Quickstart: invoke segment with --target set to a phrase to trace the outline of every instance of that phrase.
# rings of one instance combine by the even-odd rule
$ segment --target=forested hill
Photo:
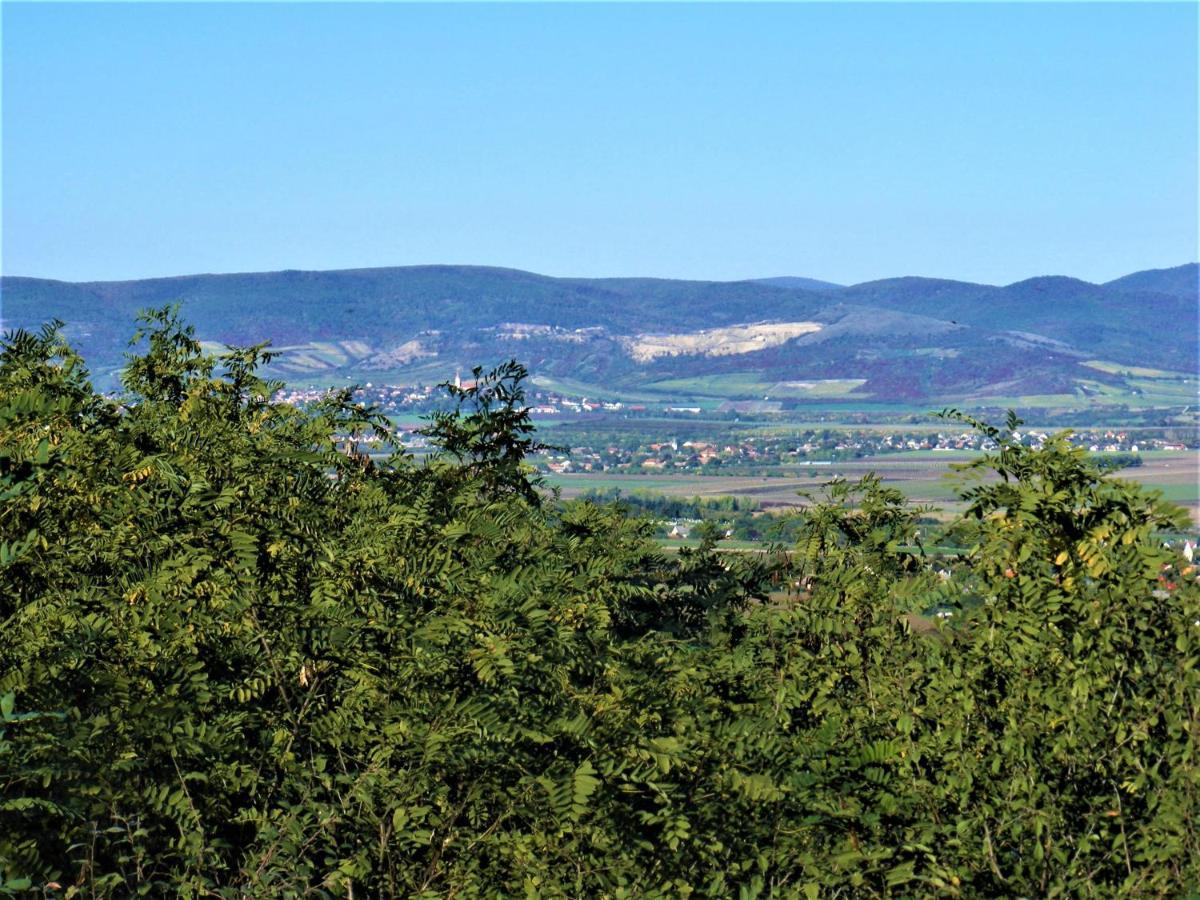
[[[790,276],[738,283],[639,278],[556,278],[505,268],[440,266],[188,276],[131,281],[75,283],[11,276],[0,281],[4,328],[33,327],[56,316],[104,383],[122,363],[128,322],[138,310],[178,301],[202,340],[243,345],[269,340],[283,351],[275,372],[292,381],[330,374],[358,378],[445,375],[459,367],[513,355],[528,360],[534,371],[632,387],[665,378],[766,371],[792,376],[863,379],[862,395],[882,399],[1067,390],[1081,380],[1109,377],[1080,365],[1088,360],[1192,372],[1197,354],[1196,265],[1136,273],[1102,286],[1064,277],[1036,278],[1003,287],[926,278],[900,278],[845,286]],[[782,327],[751,332],[735,328],[758,323]],[[734,332],[703,336],[697,332],[734,327]]]
[[[1128,291],[1148,291],[1171,294],[1188,299],[1196,299],[1200,277],[1200,265],[1193,263],[1171,268],[1141,271],[1107,282],[1105,287]]]

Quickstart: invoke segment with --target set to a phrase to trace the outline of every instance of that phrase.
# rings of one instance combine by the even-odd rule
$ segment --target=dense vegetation
[[[806,516],[790,555],[718,554],[712,543],[668,557],[649,538],[649,527],[611,505],[555,503],[532,479],[522,457],[535,447],[515,363],[481,378],[427,428],[440,453],[373,460],[357,450],[358,437],[387,438],[385,422],[339,393],[307,411],[277,404],[256,369],[268,355],[261,346],[208,356],[167,310],[148,316],[119,401],[98,395],[54,328],[4,338],[0,383],[0,891],[98,895],[719,896],[1177,894],[1200,884],[1200,761],[1200,590],[1154,536],[1180,514],[1130,483],[1107,478],[1061,439],[1031,451],[986,425],[1001,449],[974,465],[986,478],[967,491],[970,552],[952,573],[932,571],[914,545],[917,511],[874,479],[836,485]],[[908,613],[937,601],[959,607],[972,608],[928,634],[913,633]]]

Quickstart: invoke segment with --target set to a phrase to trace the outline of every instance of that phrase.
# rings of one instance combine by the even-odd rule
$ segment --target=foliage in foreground
[[[496,370],[428,429],[444,452],[420,462],[400,452],[374,461],[357,450],[359,437],[387,438],[385,422],[340,394],[307,411],[271,402],[275,386],[256,376],[261,346],[210,357],[166,310],[144,320],[148,349],[129,363],[123,400],[101,398],[55,329],[6,337],[0,371],[0,891],[98,894],[675,897],[710,896],[1175,894],[1200,884],[1198,723],[1200,594],[1190,579],[1159,580],[1171,558],[1153,537],[1180,515],[1134,485],[1107,478],[1061,438],[1034,452],[990,429],[1001,450],[974,465],[991,476],[964,486],[971,553],[953,573],[934,573],[914,547],[917,512],[876,480],[838,485],[802,519],[794,553],[773,557],[717,553],[712,543],[668,557],[650,539],[653,527],[612,505],[547,503],[520,460],[532,444],[515,364]],[[971,609],[929,635],[913,632],[911,610],[972,599]]]

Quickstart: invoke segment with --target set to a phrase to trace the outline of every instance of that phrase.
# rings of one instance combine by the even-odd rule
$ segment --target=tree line
[[[386,419],[339,391],[302,410],[273,401],[278,385],[261,377],[264,344],[209,356],[170,308],[142,317],[118,398],[99,395],[57,326],[5,335],[0,356],[0,893],[87,896],[764,897],[1181,894],[1199,885],[1200,588],[1156,534],[1182,526],[1182,512],[1135,484],[1111,478],[1060,436],[1035,451],[1010,439],[1018,423],[976,423],[1000,448],[970,465],[982,477],[963,489],[966,550],[953,572],[938,571],[921,552],[916,509],[876,479],[835,483],[807,510],[788,554],[717,554],[710,534],[698,548],[663,554],[648,523],[611,502],[559,502],[542,489],[525,456],[540,446],[526,412],[519,364],[478,373],[425,428],[436,453],[367,456],[359,442],[391,440]],[[964,611],[929,632],[914,630],[911,613],[936,602]]]

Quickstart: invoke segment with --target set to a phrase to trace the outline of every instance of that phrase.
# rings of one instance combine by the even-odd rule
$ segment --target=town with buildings
[[[897,425],[895,430],[830,423],[829,427],[806,428],[761,435],[751,426],[730,417],[707,428],[686,415],[699,409],[665,404],[657,407],[569,395],[552,390],[538,389],[528,392],[529,411],[535,420],[569,423],[570,448],[542,451],[532,459],[537,468],[554,473],[589,472],[655,473],[680,470],[717,473],[747,472],[776,467],[818,467],[836,462],[907,452],[981,452],[996,449],[988,437],[972,430],[931,431]],[[1144,451],[1200,449],[1195,432],[1169,428],[1112,429],[1108,428],[1079,428],[1069,436],[1072,444],[1093,453],[1125,455],[1122,465],[1136,464],[1136,455]],[[356,399],[388,416],[404,419],[448,408],[450,402],[444,389],[434,384],[375,384],[368,382],[356,390]],[[329,389],[289,387],[279,393],[278,400],[298,406],[318,401]],[[1039,448],[1052,432],[1035,428],[1017,432],[1015,436],[1023,445]],[[399,424],[404,445],[419,449],[425,443],[410,421]],[[681,435],[663,438],[672,428],[661,420],[675,413]],[[656,417],[652,427],[637,427],[636,419]],[[465,389],[474,385],[456,375],[455,384]]]

